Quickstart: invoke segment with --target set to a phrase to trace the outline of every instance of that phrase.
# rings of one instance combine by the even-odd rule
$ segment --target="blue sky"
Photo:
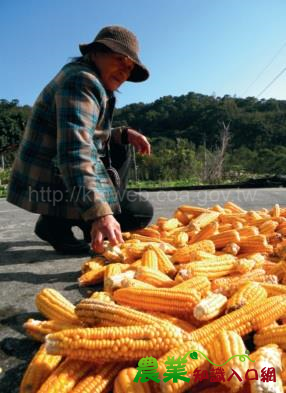
[[[2,0],[0,4],[0,46],[1,50],[0,73],[0,98],[10,100],[15,98],[20,100],[20,104],[32,104],[41,90],[67,61],[69,57],[79,55],[78,44],[92,41],[97,32],[106,25],[117,24],[125,26],[136,33],[140,43],[142,60],[150,70],[152,76],[144,83],[126,83],[121,87],[117,107],[138,102],[148,103],[166,95],[178,96],[192,91],[203,94],[221,96],[228,94],[232,96],[286,99],[286,70],[282,72],[286,66],[286,0],[178,0],[174,1],[162,0],[122,1],[108,0],[55,0],[41,1],[37,0],[15,1]],[[258,96],[281,71],[281,76],[262,94]]]

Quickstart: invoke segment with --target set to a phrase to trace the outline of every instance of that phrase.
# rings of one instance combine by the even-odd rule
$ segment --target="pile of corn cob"
[[[55,290],[46,288],[36,295],[37,309],[46,317],[46,321],[29,320],[24,324],[27,334],[39,341],[44,342],[28,367],[21,383],[20,393],[94,393],[111,392],[118,393],[241,392],[261,393],[286,391],[286,209],[275,205],[271,210],[247,211],[228,201],[223,207],[216,205],[208,209],[185,205],[179,207],[172,218],[158,218],[157,223],[139,231],[124,234],[125,243],[111,248],[107,243],[104,254],[84,262],[79,282],[81,286],[103,283],[103,291],[97,291],[75,306]],[[255,361],[255,367],[259,375],[263,367],[275,367],[277,382],[263,382],[256,380],[241,383],[235,378],[218,386],[211,384],[206,387],[195,386],[192,374],[195,369],[208,370],[211,364],[201,356],[186,363],[186,370],[191,382],[162,382],[163,375],[166,371],[165,361],[170,357],[178,358],[190,351],[200,350],[216,364],[221,364],[234,355],[244,354],[246,350],[245,339],[253,331],[256,350],[248,356]],[[151,381],[143,383],[134,381],[138,359],[151,356],[158,359],[159,384]],[[248,368],[254,368],[247,360],[243,363],[234,358],[226,365],[226,380],[233,367],[243,379]]]

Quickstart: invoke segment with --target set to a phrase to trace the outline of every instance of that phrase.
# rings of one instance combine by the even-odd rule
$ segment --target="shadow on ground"
[[[28,364],[36,352],[40,344],[27,338],[12,338],[8,337],[0,342],[0,360],[2,367],[7,370],[3,376],[0,381],[0,393],[18,393],[20,384],[24,373],[26,369]]]
[[[48,249],[44,249],[43,246],[47,246],[47,243],[40,241],[11,241],[9,242],[1,242],[0,249],[0,266],[10,265],[15,264],[27,264],[58,260],[61,259],[65,259],[73,257],[72,255],[65,255],[58,253],[52,248]]]

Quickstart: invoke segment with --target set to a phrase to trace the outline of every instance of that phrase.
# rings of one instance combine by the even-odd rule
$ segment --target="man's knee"
[[[144,196],[133,191],[129,190],[130,191],[126,191],[121,202],[121,214],[116,217],[120,223],[123,231],[127,231],[139,229],[146,227],[151,221],[153,217],[154,211],[153,206]]]

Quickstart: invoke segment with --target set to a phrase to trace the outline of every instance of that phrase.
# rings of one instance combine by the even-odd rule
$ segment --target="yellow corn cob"
[[[217,220],[220,214],[220,213],[213,211],[207,211],[209,212],[202,213],[198,216],[192,220],[192,224],[201,229],[205,227],[211,223]]]
[[[219,217],[219,222],[222,224],[230,224],[233,226],[234,223],[240,222],[245,225],[247,221],[246,220],[244,216],[246,215],[242,214],[234,214],[229,211],[231,213],[221,214]]]
[[[94,291],[90,297],[90,299],[95,299],[101,301],[110,303],[114,303],[112,299],[111,295],[106,292],[100,291]]]
[[[224,204],[224,208],[229,209],[234,213],[246,213],[246,210],[243,209],[236,204],[230,201],[229,201]]]
[[[241,258],[237,260],[236,259],[235,264],[236,272],[239,273],[243,274],[249,272],[255,267],[256,263],[255,261],[250,259],[245,258]]]
[[[127,248],[123,246],[123,243],[121,246],[121,251],[123,258],[122,264],[132,264],[136,258],[134,260],[134,258],[129,256],[128,253]]]
[[[143,253],[141,261],[141,265],[147,267],[151,268],[154,270],[158,270],[158,258],[156,252],[151,248],[150,248],[151,246],[147,248]]]
[[[20,393],[36,393],[41,386],[50,375],[60,362],[62,358],[61,356],[47,354],[45,346],[41,344],[41,346],[31,361],[26,370],[21,382],[20,389]]]
[[[141,259],[136,259],[138,260],[134,261],[128,265],[128,270],[132,270],[136,271],[137,268],[142,266],[141,263]]]
[[[144,242],[149,242],[154,243],[152,242],[159,243],[161,242],[161,240],[157,238],[153,238],[149,236],[145,236],[134,233],[135,234],[131,234],[131,239],[141,240],[139,241]]]
[[[30,318],[23,325],[24,328],[26,333],[37,341],[44,342],[45,338],[47,334],[67,329],[72,329],[78,327],[78,325],[73,324],[66,322],[51,320],[45,321],[41,321]]]
[[[232,228],[236,230],[242,229],[244,226],[244,224],[242,222],[233,220],[232,223]]]
[[[167,370],[165,363],[172,358],[177,359],[180,355],[182,359],[188,352],[192,352],[196,350],[200,351],[208,357],[208,352],[200,343],[191,341],[186,341],[182,347],[177,346],[166,353],[158,360],[158,367],[160,382],[160,392],[165,393],[179,393],[184,392],[191,388],[194,384],[193,371],[197,368],[201,370],[205,370],[209,368],[209,363],[204,357],[199,354],[197,359],[190,359],[189,355],[186,358],[186,365],[184,369],[187,373],[185,376],[190,378],[190,382],[186,382],[179,379],[175,384],[172,379],[166,382],[162,380],[167,376],[163,374],[165,374]],[[156,383],[152,383],[152,388],[154,384]]]
[[[260,279],[255,281],[269,283],[274,284],[278,284],[278,280],[276,275],[266,274],[264,279]]]
[[[280,256],[278,257],[284,258],[286,255],[286,239],[284,239],[281,243],[276,246],[275,251],[275,255]]]
[[[214,258],[211,259],[214,260],[222,262],[236,261],[237,259],[237,257],[231,254],[227,254],[222,251],[216,251]]]
[[[282,241],[282,234],[278,233],[279,232],[276,232],[272,233],[268,235],[267,236],[267,240],[269,244],[275,247],[278,244]]]
[[[150,325],[134,326],[114,327],[84,328],[72,330],[67,330],[46,336],[46,344],[47,352],[53,354],[61,354],[72,358],[101,363],[114,361],[119,362],[126,360],[137,360],[143,357],[150,356],[157,358],[176,345],[182,345],[184,339],[187,334],[180,329],[170,324],[163,324],[159,325]]]
[[[177,247],[182,247],[186,245],[188,243],[189,237],[188,233],[184,232],[178,232],[174,234],[174,239],[173,244]]]
[[[118,373],[124,366],[123,364],[107,363],[102,365],[96,366],[79,382],[71,392],[72,393],[104,393],[109,392],[112,387],[114,379]]]
[[[159,230],[159,226],[156,224],[152,224],[147,227],[151,229],[152,229],[160,231]]]
[[[163,231],[168,231],[176,228],[180,225],[181,225],[180,221],[176,218],[172,218],[165,221],[162,223],[161,227]]]
[[[108,265],[107,264],[104,274],[104,291],[108,293],[112,293],[112,291],[110,285],[110,280],[109,280],[112,276],[121,274],[122,270],[120,266],[124,264],[118,263],[112,263]]]
[[[202,213],[209,212],[209,210],[208,209],[195,206],[186,205],[182,205],[178,208],[183,212],[189,214],[194,214],[192,215],[197,216],[201,214]]]
[[[218,230],[218,222],[214,221],[216,222],[212,222],[199,231],[193,238],[191,243],[195,243],[199,241],[206,240],[208,239],[215,234]]]
[[[115,290],[122,287],[122,284],[123,280],[127,278],[127,279],[134,278],[135,274],[135,271],[133,270],[128,270],[123,273],[117,274],[110,277],[106,278],[105,283],[105,290],[111,293]]]
[[[222,329],[234,331],[241,336],[251,332],[252,330],[256,330],[264,326],[278,318],[286,312],[286,296],[277,296],[279,297],[267,299],[257,305],[247,305],[242,308],[227,315],[219,318],[205,326],[200,328],[189,334],[189,338],[190,340],[166,353],[158,362],[160,375],[161,376],[165,370],[164,362],[169,358],[173,356],[177,359],[179,356],[183,356],[190,350],[199,350],[208,356],[206,349],[200,349],[199,345],[205,346],[215,341],[216,337]],[[185,392],[190,387],[188,383],[179,381],[167,390],[164,392],[173,393]],[[187,367],[192,365],[196,368],[202,369],[202,366],[197,364],[195,364],[193,360],[187,363]],[[167,388],[171,385],[161,383],[161,389]],[[200,361],[204,359],[199,353],[198,358]],[[193,345],[192,340],[201,343]],[[193,370],[187,369],[188,373]],[[191,384],[193,380],[191,377]]]
[[[227,302],[226,311],[231,312],[235,310],[240,308],[246,304],[255,303],[267,298],[267,291],[263,287],[263,286],[258,283],[254,282],[249,282],[244,284],[243,284]]]
[[[177,276],[176,274],[174,282],[175,286],[176,286],[180,284],[193,278],[195,278],[194,277],[191,271],[185,268],[180,268],[178,271]],[[197,277],[199,277],[198,275]],[[201,277],[203,277],[202,275]]]
[[[163,223],[163,222],[168,220],[168,218],[166,217],[160,216],[162,217],[157,218],[156,225],[158,225],[160,228],[161,226]]]
[[[224,309],[227,302],[227,299],[224,295],[212,293],[211,292],[194,307],[193,314],[196,319],[200,321],[208,321],[218,316]]]
[[[176,228],[166,231],[162,231],[161,234],[162,236],[171,237],[178,233],[185,232],[189,232],[193,227],[194,226],[190,223],[187,225],[181,225]]]
[[[273,284],[261,282],[260,284],[267,292],[268,297],[272,296],[281,295],[285,294],[286,296],[286,286],[284,285],[277,284]]]
[[[260,234],[266,234],[264,235],[270,234],[274,232],[278,225],[278,222],[276,222],[272,220],[268,220],[258,226]]]
[[[126,241],[122,244],[121,245],[121,249],[125,249],[126,247],[130,247],[132,245],[139,244],[141,243],[140,240],[136,239],[131,239],[131,232],[130,235],[129,239],[125,240]]]
[[[233,242],[235,243],[239,243],[240,239],[239,233],[235,230],[230,230],[212,236],[211,235],[210,240],[212,240],[215,245],[216,249],[220,249],[224,247],[229,243]]]
[[[228,242],[222,250],[225,254],[226,253],[236,256],[239,253],[240,249],[239,245],[233,242],[230,242],[229,244]]]
[[[219,205],[220,204],[216,204],[212,206],[211,209],[211,210],[216,211],[220,213],[224,213],[224,208]]]
[[[279,204],[275,204],[272,209],[271,212],[272,217],[280,217],[281,211]]]
[[[49,319],[66,322],[74,324],[79,324],[78,318],[76,316],[74,310],[75,308],[73,304],[71,303],[63,296],[57,291],[53,289],[49,288],[43,288],[36,296],[35,302],[38,309],[43,315]]]
[[[214,279],[211,284],[213,292],[217,293],[221,293],[228,297],[232,296],[239,286],[243,284],[248,281],[264,282],[267,278],[264,269],[256,269],[242,275],[232,275],[232,276]]]
[[[246,211],[245,217],[247,220],[247,222],[252,224],[255,223],[263,218],[260,214],[255,211],[248,211],[247,213]]]
[[[264,235],[258,235],[256,236],[250,236],[246,238],[242,237],[239,243],[238,243],[240,247],[240,252],[243,253],[251,252],[272,253],[273,251],[273,246],[269,245],[267,242],[266,236]]]
[[[187,269],[194,276],[203,275],[210,279],[213,279],[225,276],[236,271],[236,262],[233,257],[233,260],[225,261],[221,261],[214,259],[215,260],[199,261],[194,261],[188,264],[184,265],[184,269]]]
[[[279,231],[278,231],[281,236],[285,237],[286,235],[286,227],[282,227],[284,228],[279,229]]]
[[[280,217],[280,220],[284,219],[283,220],[283,221],[279,223],[279,224],[276,230],[280,230],[280,229],[285,227],[286,225],[286,219],[283,217],[284,218]]]
[[[122,232],[122,236],[125,241],[130,239],[131,234],[129,233],[131,232]]]
[[[174,215],[174,217],[178,219],[181,223],[181,224],[186,225],[188,225],[190,221],[190,220],[187,214],[186,214],[179,209],[177,209]]]
[[[122,272],[122,266],[124,269],[125,265],[124,264],[118,263],[112,263],[108,265],[107,264],[104,275],[104,279],[108,278],[114,275],[119,274]]]
[[[260,302],[253,304],[249,304],[244,306],[238,310],[234,311],[215,320],[189,334],[189,340],[199,341],[202,345],[206,345],[210,343],[215,339],[217,334],[223,329],[228,330],[232,330],[241,336],[244,336],[254,330],[258,330],[268,325],[286,313],[286,296],[282,295],[268,298]]]
[[[203,251],[197,250],[199,251],[195,251],[191,252],[190,257],[190,262],[194,261],[207,260],[212,260],[217,257],[214,254]]]
[[[137,310],[135,310],[125,306],[113,304],[108,304],[97,301],[93,299],[83,299],[76,307],[76,312],[79,318],[85,325],[90,326],[94,326],[99,323],[103,326],[125,326],[140,325],[161,324],[159,319]]]
[[[135,231],[137,234],[153,238],[160,238],[160,232],[157,230],[150,227],[145,227],[147,228],[140,229]]]
[[[126,278],[122,280],[121,284],[121,288],[135,287],[138,288],[151,288],[155,289],[156,288],[155,286],[150,284],[133,278],[134,279],[130,279]]]
[[[114,383],[113,393],[151,393],[150,387],[148,382],[134,382],[134,379],[137,374],[137,369],[135,368],[126,368],[122,370],[121,370],[115,380]]]
[[[175,274],[176,270],[173,264],[163,250],[157,246],[153,245],[150,245],[151,250],[152,250],[156,253],[158,261],[158,267],[160,271],[166,274],[171,276],[171,277]]]
[[[82,266],[81,271],[83,274],[91,270],[94,270],[100,267],[100,266],[104,266],[105,262],[104,263],[105,259],[102,257],[96,257],[91,259],[90,259],[85,262]]]
[[[267,327],[263,329],[254,336],[254,341],[256,346],[260,347],[268,344],[272,344],[274,343],[284,350],[286,349],[286,325],[280,325],[282,326],[272,327]]]
[[[104,274],[106,267],[107,266],[99,266],[99,267],[90,271],[88,271],[82,275],[80,277],[78,281],[80,286],[84,286],[89,285],[100,283],[103,279],[104,278]]]
[[[186,332],[191,332],[195,330],[197,328],[188,322],[179,318],[169,315],[165,313],[156,312],[152,312],[148,314],[151,315],[160,319],[165,322],[169,322],[185,331]]]
[[[211,287],[211,283],[210,282],[206,276],[196,276],[194,277],[179,284],[178,284],[172,288],[173,291],[182,290],[194,289],[198,291],[202,296],[206,296],[206,294],[210,291]]]
[[[216,364],[223,364],[227,360],[233,356],[240,354],[244,354],[246,349],[243,341],[241,337],[234,331],[230,331],[222,330],[216,337],[216,339],[207,347],[209,352],[210,359]],[[249,367],[249,361],[246,357],[244,362],[241,362],[238,357],[234,357],[228,362],[225,377],[226,382],[221,382],[230,389],[234,393],[238,391],[241,387],[241,382],[237,378],[233,378],[229,381],[226,380],[231,376],[233,368],[243,379],[245,374]]]
[[[87,362],[66,358],[60,366],[56,368],[48,378],[37,392],[38,393],[66,393],[70,392],[79,381],[90,369],[94,368],[93,364]],[[71,330],[66,330],[67,333]],[[58,334],[57,332],[53,334]]]
[[[255,236],[259,235],[259,229],[257,227],[251,226],[246,226],[242,228],[237,230],[237,233],[238,231],[240,237],[243,238],[241,237]]]
[[[123,256],[119,247],[117,246],[112,246],[108,245],[102,254],[105,259],[111,263],[122,263],[123,261]]]
[[[168,243],[174,246],[174,236],[169,234],[170,233],[162,232],[161,235],[161,239],[160,237],[161,241],[162,241],[166,243]]]
[[[135,243],[128,243],[127,247],[126,248],[126,252],[128,256],[128,257],[132,258],[137,259],[142,257],[143,253],[148,245],[146,242],[137,242]]]
[[[261,372],[264,367],[268,368],[275,368],[276,374],[276,382],[270,381],[266,382],[262,382],[261,379],[255,380],[251,380],[250,383],[251,393],[269,392],[282,393],[283,391],[283,386],[281,378],[282,363],[281,362],[281,351],[276,344],[268,345],[260,348],[256,351],[250,355],[251,359],[255,360],[254,367],[257,371],[259,376],[261,375]],[[254,376],[252,371],[248,374],[250,378]]]
[[[161,250],[166,254],[169,255],[173,255],[175,253],[176,249],[176,247],[175,247],[169,243],[161,243],[158,245]],[[153,245],[155,245],[154,243]]]
[[[286,265],[285,260],[281,260],[279,263],[275,263],[274,267],[273,265],[271,266],[268,262],[267,267],[270,274],[276,274],[279,279],[279,281],[283,283],[284,285],[283,281],[286,271]]]
[[[114,294],[114,300],[119,303],[143,310],[164,312],[176,316],[186,318],[200,300],[200,295],[196,290],[178,291],[173,291],[169,289],[159,288],[155,290],[151,289],[129,288],[118,289]]]
[[[136,269],[135,277],[136,279],[152,285],[159,288],[164,288],[173,287],[174,283],[174,281],[167,275],[158,270],[156,270],[146,267],[140,267]]]
[[[238,258],[244,258],[252,260],[255,262],[255,268],[264,268],[265,264],[265,255],[264,255],[260,253],[252,253],[248,254],[239,254]]]
[[[233,228],[232,224],[231,223],[227,223],[225,224],[219,224],[218,228],[218,232],[220,233],[225,232],[229,230],[232,230]],[[258,230],[257,231],[258,233]]]
[[[205,240],[180,248],[173,254],[172,259],[173,262],[178,263],[176,262],[182,263],[186,263],[190,262],[191,254],[195,251],[204,251],[213,254],[215,253],[215,247],[214,243],[210,240]]]

